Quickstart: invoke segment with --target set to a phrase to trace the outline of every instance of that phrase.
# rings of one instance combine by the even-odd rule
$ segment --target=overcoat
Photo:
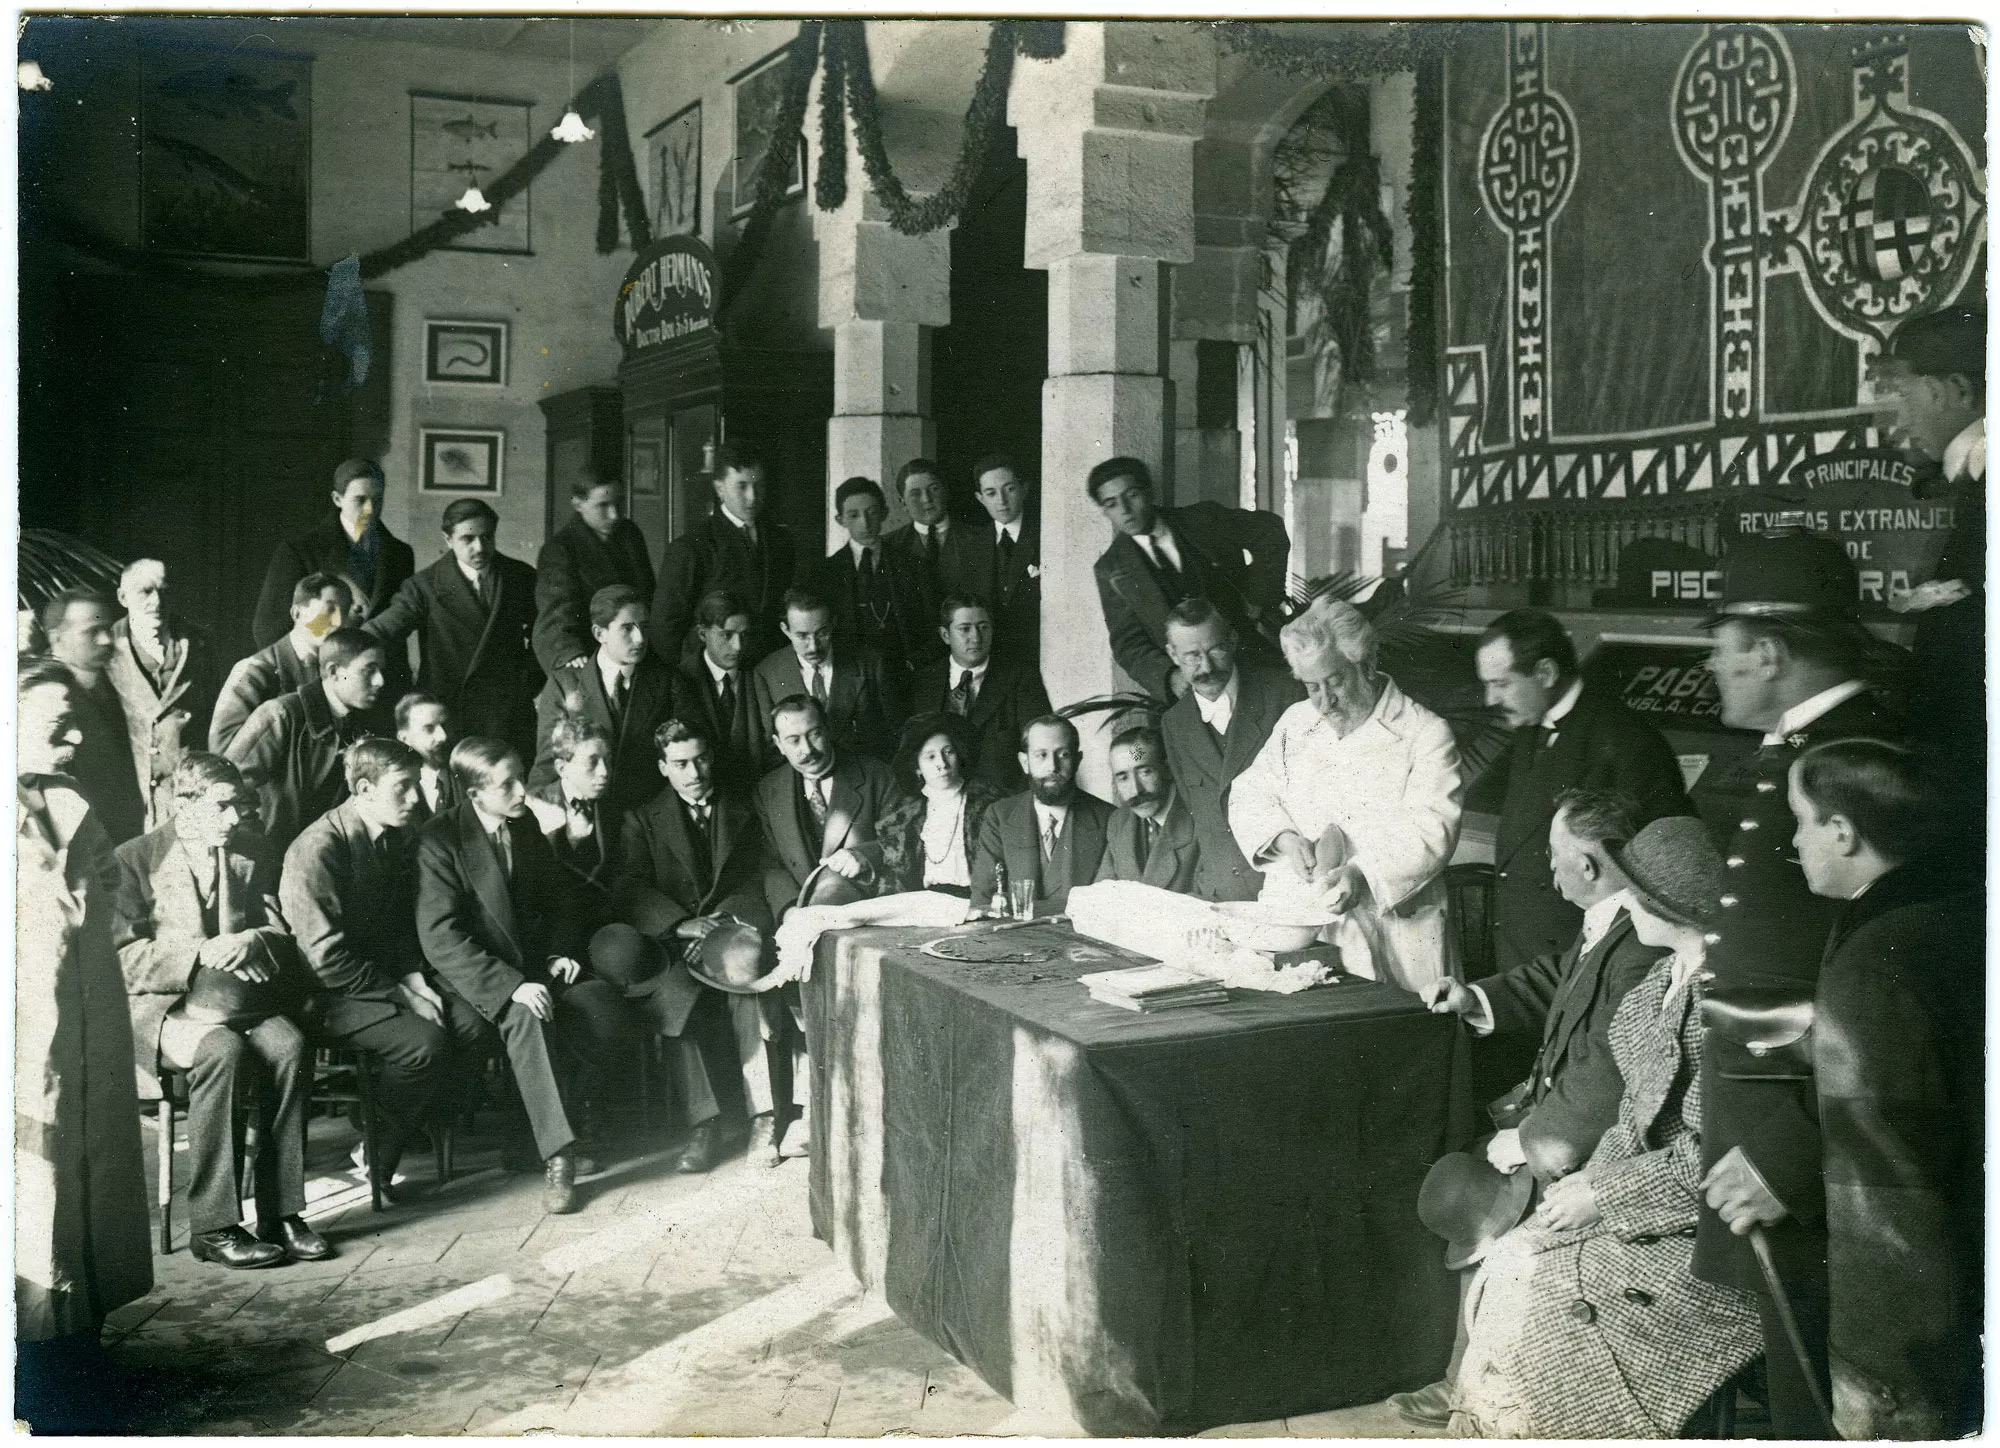
[[[727,589],[749,608],[753,627],[745,645],[747,659],[757,659],[785,643],[779,632],[784,592],[802,580],[810,560],[788,526],[767,515],[758,521],[755,547],[718,506],[667,546],[650,615],[655,652],[673,666],[701,647],[691,634],[699,599],[708,592]]]
[[[530,645],[536,619],[534,570],[525,563],[501,554],[494,559],[492,572],[495,595],[490,608],[484,604],[450,552],[405,580],[385,609],[365,621],[365,631],[390,643],[392,653],[407,653],[402,641],[415,633],[421,652],[416,686],[445,703],[458,737],[496,737],[525,752],[533,739],[535,694],[541,685],[541,670]]]
[[[630,518],[620,518],[608,538],[601,538],[580,517],[574,516],[545,543],[536,563],[534,651],[542,670],[551,672],[571,660],[596,653],[596,642],[590,631],[589,603],[598,590],[619,584],[633,587],[650,606],[657,581],[644,537]]]
[[[319,678],[316,661],[301,659],[288,634],[272,644],[236,662],[230,670],[215,703],[208,730],[208,750],[224,754],[244,723],[260,704],[297,690]]]
[[[259,796],[262,827],[268,849],[281,854],[307,825],[347,796],[342,753],[348,744],[368,734],[390,735],[379,708],[336,718],[322,682],[314,681],[297,691],[262,704],[251,715],[228,748],[225,756],[238,766],[246,785]]]
[[[1193,816],[1200,848],[1193,893],[1210,900],[1255,900],[1262,886],[1262,874],[1246,860],[1229,825],[1229,802],[1234,781],[1256,759],[1285,709],[1305,698],[1304,688],[1283,667],[1237,662],[1237,694],[1226,735],[1220,742],[1202,721],[1192,689],[1165,711],[1160,724],[1170,770]]]
[[[328,572],[353,580],[351,558],[352,542],[335,512],[328,514],[320,524],[299,537],[280,544],[272,556],[253,617],[252,636],[258,649],[272,644],[290,630],[292,593],[299,580],[313,572]],[[414,552],[408,543],[392,536],[378,518],[374,525],[380,537],[371,583],[362,601],[365,617],[380,612],[415,569]],[[392,661],[399,669],[406,661]]]
[[[347,1035],[393,1017],[405,1008],[399,981],[425,966],[415,927],[415,830],[410,827],[385,831],[379,846],[371,840],[351,800],[329,811],[303,831],[286,851],[279,887],[279,904],[305,963],[325,989],[316,999],[315,1023],[334,1035]]]
[[[127,620],[121,619],[112,628],[114,651],[106,674],[122,702],[137,782],[146,801],[145,828],[154,828],[172,814],[171,777],[185,749],[201,747],[216,700],[212,664],[205,640],[171,626],[163,631],[163,654],[156,676],[149,676],[136,657]]]
[[[15,1121],[16,1338],[35,1341],[95,1330],[109,1311],[144,1296],[153,1286],[146,1183],[133,1072],[132,1027],[112,932],[113,863],[110,844],[82,795],[65,780],[43,786],[52,835],[45,832],[22,800],[17,811],[14,1116]]]

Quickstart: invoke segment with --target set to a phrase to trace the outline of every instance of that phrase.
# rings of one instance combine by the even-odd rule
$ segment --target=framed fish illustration
[[[422,427],[420,431],[421,475],[420,490],[427,493],[499,495],[502,491],[505,444],[504,430],[492,429]]]
[[[528,152],[533,142],[530,103],[491,98],[411,92],[411,230],[421,229],[451,210],[470,187],[487,189]],[[449,250],[531,254],[531,187],[485,214],[486,223],[460,238]]]
[[[310,262],[311,233],[311,57],[253,48],[230,50],[152,45],[143,48],[140,95],[141,237],[146,250],[250,260]]]

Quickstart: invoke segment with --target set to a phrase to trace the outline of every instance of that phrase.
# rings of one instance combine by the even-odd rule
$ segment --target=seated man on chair
[[[306,828],[285,853],[278,898],[303,958],[324,989],[315,1002],[313,1035],[322,1042],[372,1054],[377,1065],[376,1105],[380,1115],[370,1166],[392,1199],[395,1170],[405,1149],[423,1138],[429,1107],[448,1068],[451,1041],[443,997],[426,978],[415,925],[414,862],[420,756],[397,741],[366,738],[350,746],[343,761],[349,797]]]
[[[704,986],[687,968],[716,930],[735,922],[768,936],[771,918],[762,890],[762,863],[757,821],[747,799],[718,786],[714,746],[695,724],[673,718],[656,731],[661,773],[670,787],[625,819],[619,852],[619,903],[623,922],[593,940],[594,957],[602,946],[648,957],[630,991],[639,993],[657,1031],[668,1040],[672,1067],[693,1132],[675,1167],[679,1172],[705,1172],[721,1153],[723,1127],[715,1083],[740,1070],[752,1112],[750,1156],[767,1162],[776,1152],[771,1086],[764,1037],[784,1022],[766,1025],[765,997],[722,993]]]
[[[1157,729],[1147,724],[1122,730],[1112,741],[1109,758],[1117,807],[1107,829],[1106,844],[1096,879],[1134,881],[1178,893],[1192,893],[1201,851],[1192,817],[1167,766],[1164,744]]]
[[[1071,720],[1050,714],[1030,722],[1023,730],[1019,762],[1030,783],[1026,791],[995,802],[982,818],[972,866],[971,898],[974,910],[1008,910],[1007,895],[997,884],[1002,866],[1009,881],[1034,880],[1035,914],[1043,916],[1063,913],[1072,887],[1097,880],[1112,812],[1111,806],[1077,786],[1081,739]]]
[[[244,852],[237,831],[251,804],[238,769],[217,755],[189,751],[174,774],[175,815],[164,825],[117,848],[113,935],[131,1004],[138,1069],[149,1080],[163,1066],[185,1073],[188,1090],[190,1253],[197,1259],[241,1270],[333,1256],[333,1247],[304,1223],[304,1110],[311,1077],[311,1051],[296,1021],[308,995],[274,894],[276,882],[265,860]],[[244,1140],[244,1110],[252,1110],[259,1131],[255,1176],[258,1237],[242,1228],[237,1144]]]

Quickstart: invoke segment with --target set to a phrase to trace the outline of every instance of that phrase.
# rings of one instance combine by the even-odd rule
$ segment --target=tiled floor
[[[539,1178],[503,1175],[494,1152],[461,1147],[458,1177],[424,1202],[375,1214],[345,1164],[346,1128],[314,1123],[310,1217],[340,1248],[332,1261],[237,1274],[189,1258],[182,1224],[175,1253],[156,1259],[156,1291],[117,1313],[106,1335],[114,1357],[165,1384],[171,1400],[152,1432],[186,1434],[479,1434],[547,1429],[583,1434],[845,1436],[1012,1433],[1038,1430],[968,1370],[866,1298],[809,1231],[804,1161],[767,1171],[734,1159],[705,1177],[676,1176],[664,1150],[629,1158],[585,1182],[585,1207],[571,1217],[542,1214]],[[1210,1436],[1413,1436],[1384,1405],[1220,1430]],[[427,1155],[408,1164],[418,1180],[429,1180]]]

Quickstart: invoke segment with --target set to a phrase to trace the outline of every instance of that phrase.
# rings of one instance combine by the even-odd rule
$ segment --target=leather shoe
[[[195,1260],[215,1263],[233,1269],[243,1270],[269,1267],[288,1260],[285,1249],[274,1243],[259,1241],[240,1226],[231,1226],[219,1230],[193,1235],[189,1243],[190,1254]]]
[[[698,1174],[707,1172],[714,1166],[720,1151],[720,1124],[717,1118],[712,1117],[697,1124],[674,1162],[674,1171],[684,1174]]]
[[[808,1156],[810,1148],[809,1128],[806,1116],[802,1115],[789,1124],[785,1132],[778,1153],[781,1158],[803,1158]]]
[[[542,1204],[545,1212],[552,1214],[567,1214],[575,1211],[577,1206],[575,1183],[575,1163],[569,1152],[563,1151],[549,1158],[546,1164]]]
[[[1387,1401],[1405,1421],[1417,1426],[1433,1428],[1448,1428],[1452,1410],[1451,1385],[1446,1381],[1438,1381],[1419,1389],[1391,1395]]]
[[[752,1165],[770,1168],[776,1168],[780,1163],[773,1114],[763,1113],[754,1117],[751,1123],[746,1153],[747,1160]]]
[[[299,1216],[294,1215],[281,1219],[274,1230],[260,1232],[262,1239],[280,1246],[291,1259],[306,1261],[326,1260],[335,1256],[335,1250],[326,1239],[306,1225]]]

